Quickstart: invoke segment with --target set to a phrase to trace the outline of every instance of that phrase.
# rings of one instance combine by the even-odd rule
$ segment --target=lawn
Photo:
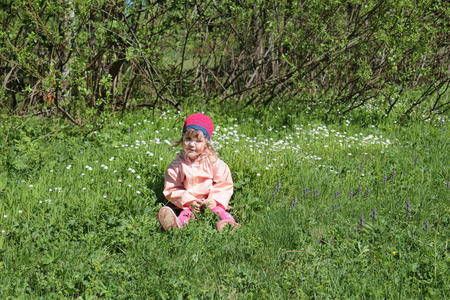
[[[24,119],[1,117],[0,211],[0,298],[162,298],[215,298],[219,299],[262,298],[292,299],[299,298],[449,298],[449,284],[449,143],[448,120],[443,118],[400,125],[389,119],[374,122],[356,113],[345,118],[325,121],[310,115],[274,107],[256,115],[249,111],[228,111],[224,114],[217,108],[208,111],[216,125],[212,140],[219,155],[230,167],[235,185],[231,212],[242,227],[219,233],[215,230],[216,217],[204,211],[183,230],[162,231],[157,219],[158,208],[167,203],[162,194],[164,171],[179,150],[170,146],[180,135],[184,118],[193,111],[142,111],[104,119],[98,130],[83,135],[65,121],[42,119],[38,117]]]

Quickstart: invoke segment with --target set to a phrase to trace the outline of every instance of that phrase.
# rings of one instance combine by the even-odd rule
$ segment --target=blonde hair
[[[202,131],[191,128],[184,132],[181,138],[175,142],[173,144],[174,147],[178,146],[183,143],[183,139],[186,137],[199,139],[200,138],[206,142],[206,156],[210,159],[212,163],[216,162],[218,158],[218,156],[211,143],[206,137]],[[182,150],[183,155],[184,155],[184,151]]]

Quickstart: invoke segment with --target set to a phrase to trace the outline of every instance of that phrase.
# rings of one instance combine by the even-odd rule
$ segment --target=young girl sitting
[[[188,116],[184,124],[182,138],[177,144],[182,144],[182,150],[169,166],[165,176],[165,184],[163,193],[168,200],[182,211],[178,216],[168,205],[159,209],[158,218],[164,230],[176,227],[181,228],[185,226],[191,218],[195,218],[194,212],[198,212],[204,208],[210,209],[221,219],[217,224],[217,230],[220,231],[228,224],[234,227],[239,227],[232,215],[226,211],[230,199],[233,193],[233,183],[230,170],[227,164],[220,159],[210,144],[210,140],[213,129],[213,122],[209,117],[200,113]]]

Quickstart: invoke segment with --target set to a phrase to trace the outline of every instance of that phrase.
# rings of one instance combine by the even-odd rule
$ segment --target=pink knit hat
[[[184,134],[188,129],[193,128],[191,129],[201,130],[209,141],[214,128],[212,120],[207,116],[201,113],[197,113],[191,115],[187,117],[184,123],[183,132]]]

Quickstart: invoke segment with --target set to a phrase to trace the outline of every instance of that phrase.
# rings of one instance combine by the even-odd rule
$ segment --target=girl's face
[[[200,155],[204,153],[207,148],[207,143],[206,138],[202,132],[200,131],[195,130],[192,131],[188,130],[183,137],[183,149],[187,157],[192,161],[196,160]]]

